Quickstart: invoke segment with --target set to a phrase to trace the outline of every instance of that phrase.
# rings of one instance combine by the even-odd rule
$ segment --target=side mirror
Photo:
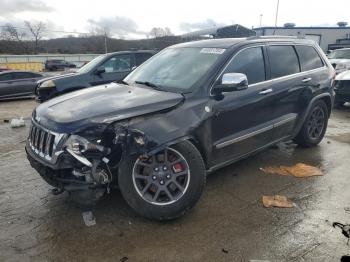
[[[106,72],[104,67],[101,66],[99,67],[95,70],[95,74],[97,75],[101,75],[101,74]]]
[[[247,77],[245,74],[239,73],[227,73],[222,76],[221,84],[219,84],[214,86],[213,90],[215,94],[219,94],[225,92],[229,92],[242,90],[248,88],[248,82]]]

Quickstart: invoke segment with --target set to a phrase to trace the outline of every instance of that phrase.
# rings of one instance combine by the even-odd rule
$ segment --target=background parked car
[[[335,94],[336,92],[335,101],[335,105],[337,106],[341,106],[345,104],[345,102],[350,102],[350,71],[346,71],[337,75],[335,80]]]
[[[75,64],[68,62],[64,60],[47,60],[45,63],[45,69],[49,71],[53,71],[62,70],[66,68],[75,68],[76,66]]]
[[[33,97],[35,88],[38,80],[44,77],[42,74],[33,72],[23,71],[5,71],[0,73],[0,100],[7,99],[22,97]]]
[[[155,51],[145,50],[143,51],[125,51],[105,54],[97,57],[82,67],[74,73],[55,76],[43,79],[39,81],[35,92],[38,101],[45,101],[53,97],[69,92],[84,88],[121,80],[133,70],[133,69],[141,64],[156,53]]]
[[[345,71],[350,69],[350,48],[342,48],[344,49],[339,49],[335,50],[328,54],[328,58],[332,65],[336,71],[337,75],[338,74]]]

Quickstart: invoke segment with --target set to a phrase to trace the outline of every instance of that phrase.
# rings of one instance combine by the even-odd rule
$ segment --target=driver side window
[[[246,75],[249,83],[250,84],[261,82],[266,80],[265,67],[264,58],[263,54],[262,47],[253,47],[242,50],[238,53],[229,64],[223,73],[242,73]]]
[[[111,57],[111,58],[104,62],[101,66],[105,68],[105,72],[107,73],[111,73],[126,72],[131,70],[131,56],[129,55],[119,55],[117,56]]]

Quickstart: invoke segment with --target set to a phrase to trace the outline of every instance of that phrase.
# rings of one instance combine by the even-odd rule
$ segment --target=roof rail
[[[305,39],[305,37],[301,36],[291,36],[275,35],[267,35],[265,36],[252,36],[247,38],[248,40],[261,39],[271,39],[269,38],[276,39]]]

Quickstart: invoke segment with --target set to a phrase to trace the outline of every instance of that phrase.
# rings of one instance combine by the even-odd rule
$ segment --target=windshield
[[[103,55],[99,56],[95,58],[86,64],[77,71],[77,73],[88,73],[90,71],[105,58],[106,55]]]
[[[329,54],[328,57],[330,59],[350,59],[350,49],[343,50],[339,49],[341,50],[336,50]]]
[[[180,92],[182,93],[189,92],[194,85],[205,76],[205,75],[214,64],[225,49],[213,48],[168,48],[151,58],[135,70],[123,80],[129,84],[145,84],[151,87],[166,91]]]

